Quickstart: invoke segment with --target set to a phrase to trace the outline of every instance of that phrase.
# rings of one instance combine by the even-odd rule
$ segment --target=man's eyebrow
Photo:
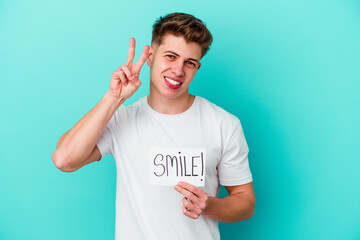
[[[166,53],[171,53],[179,57],[180,55],[172,51],[168,50],[168,51],[163,52]],[[192,58],[188,58],[188,60],[191,60],[196,62],[199,63],[199,60]]]

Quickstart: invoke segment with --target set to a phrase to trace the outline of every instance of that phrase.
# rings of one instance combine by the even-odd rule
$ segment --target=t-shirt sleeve
[[[105,156],[109,154],[113,154],[113,133],[115,125],[115,119],[116,111],[103,131],[96,145],[99,149],[101,156],[101,158],[97,161],[99,161]]]
[[[222,152],[222,156],[218,166],[218,171],[220,184],[224,186],[233,186],[240,185],[252,182],[252,175],[249,167],[248,156],[249,149],[244,135],[242,127],[238,119],[232,131],[230,131],[230,136],[226,142],[224,143],[224,147]]]

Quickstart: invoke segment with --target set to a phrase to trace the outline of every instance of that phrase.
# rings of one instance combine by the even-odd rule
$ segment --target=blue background
[[[249,1],[136,1],[92,1],[2,0],[0,4],[0,107],[1,111],[0,140],[0,240],[36,239],[68,240],[77,239],[113,239],[115,223],[115,199],[116,169],[112,156],[108,156],[102,161],[91,164],[73,173],[64,173],[54,167],[51,155],[60,136],[68,130],[100,100],[108,88],[111,74],[117,67],[126,62],[129,38],[134,36],[137,41],[137,59],[145,44],[150,44],[152,24],[157,17],[175,11],[191,13],[204,20],[214,37],[214,42],[191,86],[191,92],[206,98],[240,118],[250,149],[249,157],[257,200],[255,215],[249,220],[232,224],[220,224],[222,239],[360,239],[360,176],[359,172],[360,102],[360,2],[355,0]],[[145,65],[141,74],[142,85],[127,105],[148,94],[149,80],[149,68]]]

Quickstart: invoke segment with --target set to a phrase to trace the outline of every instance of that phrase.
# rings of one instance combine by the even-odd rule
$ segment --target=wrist
[[[212,209],[214,205],[215,204],[217,204],[214,202],[218,200],[218,198],[214,197],[208,197],[207,206],[203,213],[202,214],[206,216],[211,217],[212,213]]]
[[[114,104],[118,106],[119,106],[123,103],[124,103],[126,99],[125,98],[120,96],[121,97],[117,96],[109,90],[108,90],[105,95],[104,98],[110,101]]]

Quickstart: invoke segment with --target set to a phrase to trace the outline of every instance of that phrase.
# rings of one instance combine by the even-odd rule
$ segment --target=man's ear
[[[146,60],[146,61],[148,65],[149,66],[153,65],[152,64],[154,52],[154,50],[152,46],[149,46],[149,51],[148,56]]]
[[[201,66],[201,63],[199,61],[198,65],[199,63],[198,68],[197,70],[199,70]]]

